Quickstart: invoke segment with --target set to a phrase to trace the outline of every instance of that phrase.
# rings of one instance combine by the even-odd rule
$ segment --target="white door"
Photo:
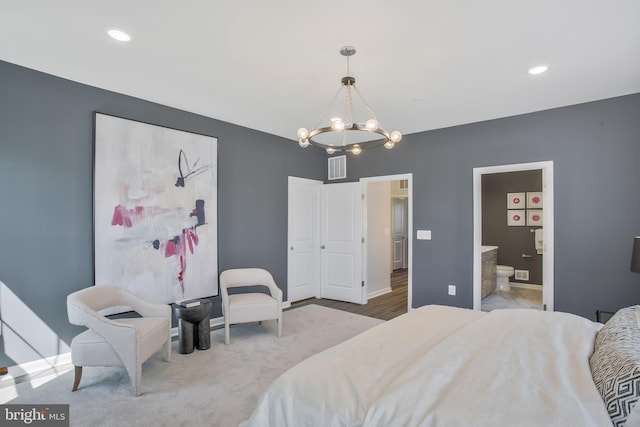
[[[362,192],[360,182],[354,183],[328,184],[321,186],[320,244],[321,274],[321,297],[331,299],[362,304],[366,303],[366,289],[362,281]]]
[[[394,270],[399,269],[406,268],[407,244],[407,224],[406,199],[398,198],[394,198],[392,203],[393,245],[392,243],[393,251],[392,256]]]
[[[319,240],[319,192],[322,182],[318,181],[293,177],[289,177],[288,184],[288,248],[287,301],[292,302],[319,296],[320,259]]]

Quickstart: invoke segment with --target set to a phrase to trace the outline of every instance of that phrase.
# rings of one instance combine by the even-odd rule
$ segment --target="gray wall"
[[[287,215],[287,175],[321,179],[325,177],[325,156],[317,150],[301,150],[296,142],[216,120],[58,78],[0,61],[0,256],[0,280],[67,345],[79,329],[69,325],[66,315],[66,295],[93,284],[92,248],[92,206],[93,112],[97,111],[159,125],[218,137],[218,161],[219,269],[249,266],[263,267],[271,271],[286,295]],[[24,362],[7,356],[3,345],[0,355],[0,366]],[[217,297],[214,301],[215,315],[221,315]]]
[[[413,307],[434,303],[472,308],[473,168],[478,167],[550,160],[554,162],[555,204],[555,310],[574,313],[595,320],[595,309],[612,310],[640,302],[640,275],[629,272],[633,237],[640,234],[640,193],[637,188],[640,182],[640,93],[627,96],[524,115],[409,135],[394,150],[367,150],[359,157],[349,156],[347,164],[348,179],[413,172],[414,229],[432,229],[432,241],[416,240],[413,232]],[[457,296],[447,296],[447,284],[458,284]]]
[[[67,325],[65,295],[92,284],[92,113],[97,111],[169,127],[215,136],[219,138],[219,269],[257,265],[271,270],[281,287],[286,288],[287,175],[324,180],[326,165],[324,152],[314,149],[300,150],[295,142],[171,108],[75,83],[2,62],[0,64],[0,280],[67,344],[78,329]],[[472,307],[472,168],[485,166],[551,160],[555,161],[555,253],[555,308],[594,319],[595,309],[611,310],[640,302],[640,276],[629,271],[632,237],[640,234],[640,200],[636,187],[640,181],[640,94],[497,120],[409,135],[393,150],[376,149],[348,159],[348,179],[413,172],[414,228],[433,230],[433,241],[414,240],[413,306],[436,303]],[[447,284],[458,284],[458,296],[447,296]],[[22,362],[3,355],[0,365]]]
[[[507,226],[507,193],[524,192],[542,192],[542,170],[537,170],[489,174],[482,175],[482,244],[498,246],[498,264],[511,266],[515,269],[529,271],[529,281],[518,280],[513,276],[508,279],[513,282],[542,285],[542,254],[537,254],[535,247],[535,237],[531,230],[542,227],[522,226]],[[523,258],[522,254],[530,255],[530,258]]]

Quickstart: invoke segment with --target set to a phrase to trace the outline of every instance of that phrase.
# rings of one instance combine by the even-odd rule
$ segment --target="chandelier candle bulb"
[[[307,139],[309,135],[309,131],[305,128],[299,128],[297,132],[297,134],[298,138],[302,140]]]
[[[400,142],[400,141],[402,138],[402,134],[398,131],[393,131],[390,135],[390,140],[394,143]]]
[[[378,121],[374,119],[368,119],[366,123],[366,128],[367,130],[372,132],[378,129],[379,125]]]

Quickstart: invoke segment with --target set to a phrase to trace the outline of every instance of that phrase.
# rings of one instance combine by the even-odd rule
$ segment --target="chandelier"
[[[358,155],[363,149],[383,146],[389,150],[402,139],[402,134],[397,130],[390,133],[383,128],[372,110],[356,86],[355,78],[350,75],[349,58],[357,52],[353,46],[345,46],[340,49],[340,54],[346,58],[347,66],[347,75],[341,79],[341,86],[330,102],[327,112],[322,116],[311,130],[304,128],[298,129],[297,134],[299,145],[304,148],[312,145],[325,149],[329,155],[339,151],[346,151]],[[361,109],[356,111],[353,101],[354,93],[361,102]],[[335,110],[337,100],[344,96],[344,103],[341,111]],[[367,115],[368,119],[361,122],[357,121],[355,115],[361,112]],[[371,133],[377,134],[374,140],[371,140]],[[324,119],[326,124],[320,124]]]

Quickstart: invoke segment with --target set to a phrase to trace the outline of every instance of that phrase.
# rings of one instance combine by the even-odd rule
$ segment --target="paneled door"
[[[407,268],[407,236],[408,232],[407,225],[407,199],[401,198],[393,198],[392,207],[392,223],[393,227],[392,244],[393,251],[392,255],[393,263],[393,270]]]
[[[320,246],[321,284],[320,289],[321,297],[325,298],[362,304],[366,303],[366,289],[362,280],[362,194],[361,183],[326,184],[321,187],[320,218]]]
[[[287,287],[288,291],[287,300],[293,302],[313,297],[318,297],[320,293],[320,275],[319,222],[319,190],[322,185],[321,181],[293,177],[289,177],[288,184],[288,266]]]

